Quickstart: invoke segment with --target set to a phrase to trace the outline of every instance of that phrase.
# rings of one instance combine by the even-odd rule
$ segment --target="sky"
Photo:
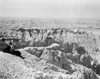
[[[95,19],[100,19],[100,0],[0,0],[0,16],[5,17],[31,17],[46,18],[80,18]]]

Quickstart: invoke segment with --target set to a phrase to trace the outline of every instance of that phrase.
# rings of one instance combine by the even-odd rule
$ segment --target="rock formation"
[[[100,36],[90,32],[86,31],[85,32],[86,28],[82,28],[78,27],[77,29],[74,27],[66,28],[60,27],[62,26],[67,26],[65,22],[61,21],[57,22],[47,21],[43,21],[43,22],[36,20],[34,20],[38,22],[34,22],[33,20],[27,21],[29,20],[22,21],[24,20],[19,20],[18,22],[14,21],[21,27],[16,28],[13,26],[15,28],[11,28],[7,30],[3,30],[3,32],[0,28],[0,78],[3,79],[50,79],[48,78],[55,79],[100,79],[100,77],[97,75],[100,75],[100,65],[99,58],[94,61],[94,56],[99,54],[99,51],[100,47],[99,42]],[[46,28],[42,28],[36,27],[40,25],[39,24],[44,26],[45,27],[46,25]],[[47,26],[51,26],[53,23],[54,25],[52,26],[53,28],[47,28]],[[53,27],[53,26],[61,26],[57,28],[56,28]],[[2,42],[2,38],[6,40]],[[11,47],[10,43],[11,43],[13,47]],[[9,23],[10,22],[7,22],[7,26]],[[6,27],[5,23],[3,23],[5,26]],[[20,22],[20,26],[19,24]]]

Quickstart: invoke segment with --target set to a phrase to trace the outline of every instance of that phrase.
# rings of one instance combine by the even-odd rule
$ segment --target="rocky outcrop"
[[[97,35],[96,37],[94,34],[78,30],[79,31],[75,31],[72,29],[62,28],[58,28],[42,29],[30,29],[20,28],[16,30],[11,30],[9,31],[12,33],[8,34],[9,32],[5,32],[1,34],[4,36],[7,34],[9,35],[5,37],[7,38],[8,37],[13,37],[19,39],[21,39],[16,43],[15,41],[14,39],[15,44],[15,48],[18,44],[16,44],[18,43],[23,46],[23,42],[26,43],[25,46],[32,46],[37,47],[44,46],[42,47],[47,46],[48,46],[52,44],[53,43],[58,43],[62,45],[64,49],[65,52],[69,52],[73,49],[72,45],[73,47],[73,42],[75,46],[75,43],[79,45],[79,46],[83,46],[89,53],[94,52],[96,52],[98,49],[98,43],[97,45],[98,39],[96,40]],[[71,50],[69,51],[65,50],[67,49]],[[11,40],[10,38],[9,40]]]
[[[71,67],[72,63],[79,64],[84,66],[88,68],[90,68],[96,72],[95,70],[98,69],[97,68],[97,64],[95,69],[94,69],[95,66],[92,64],[91,64],[94,59],[87,53],[86,53],[83,51],[85,53],[81,54],[83,53],[78,53],[76,49],[76,52],[75,50],[71,53],[67,53],[63,52],[60,50],[56,48],[56,49],[50,47],[53,45],[46,47],[31,47],[27,48],[29,47],[22,49],[26,51],[27,51],[31,54],[34,55],[39,58],[47,62],[48,63],[53,64],[65,70],[70,70],[68,71],[73,72],[72,68]]]
[[[13,56],[9,54],[1,52],[0,53],[0,78],[13,79],[17,79],[15,78],[22,79],[30,79],[45,78],[49,79],[50,78],[57,79],[61,78],[74,79],[99,79],[97,75],[91,70],[81,65],[76,64],[72,64],[71,67],[73,71],[74,72],[70,72],[70,71],[66,69],[67,70],[58,67],[58,66],[51,63],[46,63],[48,62],[43,59],[40,60],[40,59],[34,56],[33,56],[27,52],[25,51],[21,51],[24,57],[27,57],[24,60],[15,56]],[[56,60],[55,62],[57,62]]]
[[[68,70],[69,69],[70,71],[71,67],[70,69],[70,64],[71,62],[65,58],[64,54],[61,52],[57,50],[56,51],[54,50],[45,50],[42,54],[40,58],[43,60],[44,60],[48,63],[50,63],[55,65],[63,69]]]
[[[0,78],[14,79],[18,78],[19,79],[31,79],[35,78],[33,79],[42,78],[53,78],[53,79],[57,78],[57,79],[61,78],[76,79],[98,79],[98,78],[94,72],[93,71],[82,66],[77,64],[75,66],[74,63],[71,67],[73,71],[74,72],[70,72],[70,71],[66,69],[66,70],[59,68],[59,67],[52,64],[45,62],[47,61],[41,60],[39,59],[34,56],[31,56],[29,53],[28,57],[23,50],[22,53],[23,51],[23,56],[24,56],[27,58],[24,60],[17,57],[15,57],[11,55],[6,53],[0,52]],[[28,59],[29,54],[30,56]],[[26,53],[28,53],[27,51]]]
[[[73,63],[81,64],[80,57],[80,55],[76,53],[72,54],[73,53],[66,53],[65,56],[66,58],[71,60],[72,62],[73,60]]]
[[[88,55],[90,54],[82,54],[80,58],[80,60],[83,66],[87,66],[85,67],[91,68],[92,67],[91,62],[94,60]]]

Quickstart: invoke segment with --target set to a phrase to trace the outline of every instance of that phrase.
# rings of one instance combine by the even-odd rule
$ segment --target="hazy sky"
[[[100,19],[100,0],[0,0],[0,16],[18,17],[37,17],[52,18],[79,18]]]

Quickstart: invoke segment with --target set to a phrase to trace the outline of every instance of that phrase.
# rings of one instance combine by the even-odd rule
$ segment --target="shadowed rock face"
[[[0,51],[3,51],[4,53],[8,53],[22,58],[24,59],[24,57],[22,57],[20,51],[15,51],[15,50],[11,48],[11,46],[6,43],[2,41],[0,44]]]
[[[91,63],[93,71],[95,71],[99,76],[100,74],[100,65],[96,59],[94,59]]]
[[[88,55],[90,54],[82,54],[80,58],[80,60],[83,66],[85,66],[89,68],[93,67],[92,66],[91,63],[93,59]]]
[[[4,42],[0,41],[0,51],[4,51],[5,47],[6,48],[10,46]]]
[[[96,72],[99,76],[100,74],[100,64],[99,65],[98,64],[96,68]]]

